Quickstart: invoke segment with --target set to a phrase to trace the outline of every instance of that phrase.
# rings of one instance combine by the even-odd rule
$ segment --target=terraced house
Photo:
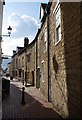
[[[35,69],[36,65],[36,55],[35,48],[36,42],[34,39],[28,46],[28,48],[26,50],[26,65],[27,77],[27,81],[25,82],[29,83],[34,86],[35,83],[36,85],[36,80],[35,82],[36,78],[36,73]]]
[[[17,47],[16,51],[14,50],[13,50],[12,63],[12,75],[17,78],[19,73],[18,74],[18,69],[19,65],[18,62],[19,64],[18,59],[18,54],[21,49],[23,49],[23,47]]]
[[[32,85],[36,84],[34,80],[35,80],[35,75],[36,77],[35,70],[35,64],[36,66],[35,61],[35,56],[36,58],[35,49],[35,40],[33,40],[29,45],[29,39],[25,37],[24,40],[24,47],[17,47],[17,50],[15,51],[13,51],[12,61],[11,65],[12,67],[12,71],[11,69],[12,73],[12,74],[15,78],[20,79],[18,80],[24,83],[25,83],[26,86],[28,82],[29,83]],[[11,76],[11,73],[10,74]]]
[[[82,50],[82,2],[59,2],[59,0],[56,2],[52,1],[47,4],[43,4],[43,2],[40,7],[40,14],[41,26],[37,33],[33,42],[29,44],[25,51],[23,51],[24,56],[26,56],[24,60],[25,62],[25,68],[26,74],[24,71],[26,78],[25,76],[26,83],[28,82],[34,85],[41,90],[41,92],[45,95],[49,102],[52,102],[55,110],[64,117],[75,118],[81,118],[81,100],[82,86],[81,82],[82,72],[82,60],[81,56]],[[19,55],[18,58],[21,54],[21,51]],[[20,69],[23,67],[19,67]]]

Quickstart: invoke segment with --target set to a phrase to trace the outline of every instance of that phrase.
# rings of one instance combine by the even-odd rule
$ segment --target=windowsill
[[[44,83],[46,81],[41,81]]]
[[[44,60],[40,62],[43,64],[44,62]]]
[[[43,52],[46,53],[48,51],[46,50]]]
[[[56,46],[61,40],[60,40],[56,42],[55,45]]]

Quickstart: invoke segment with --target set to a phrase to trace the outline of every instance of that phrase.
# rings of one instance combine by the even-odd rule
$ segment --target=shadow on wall
[[[66,97],[64,91],[63,91],[63,86],[60,84],[61,81],[58,80],[59,78],[58,78],[58,72],[60,69],[59,69],[59,66],[56,58],[56,55],[54,54],[52,61],[53,60],[53,68],[54,68],[54,72],[55,74],[54,75],[55,75],[55,79],[56,81],[55,82],[56,82],[58,88],[57,89],[59,89],[60,92],[56,94],[60,94],[60,100],[61,100],[61,102],[60,102],[57,104],[57,107],[55,106],[56,109],[62,114],[63,117],[67,117],[67,116],[65,116],[65,111],[63,110],[63,104],[62,104],[64,100],[64,103],[67,103]],[[61,106],[61,109],[60,108],[59,106]],[[63,98],[63,101],[62,101],[62,98]],[[58,101],[59,99],[56,99]],[[61,109],[62,109],[62,112],[61,112]],[[60,93],[61,93],[61,94]],[[63,113],[63,114],[62,113]]]
[[[63,3],[62,5],[61,12],[62,10],[63,24],[64,35],[65,47],[64,45],[65,49],[65,56],[66,60],[65,62],[66,66],[67,84],[68,104],[68,108],[69,118],[80,118],[81,116],[81,97],[80,82],[81,78],[80,77],[80,23],[79,25],[80,17],[80,3]],[[73,10],[74,12],[74,8],[76,9],[75,12],[72,13]],[[71,22],[71,26],[70,24]],[[67,9],[68,8],[70,9]]]
[[[57,80],[57,75],[56,77],[58,70],[58,63],[57,63],[55,54],[54,53],[53,60],[53,65],[55,73],[55,77]]]

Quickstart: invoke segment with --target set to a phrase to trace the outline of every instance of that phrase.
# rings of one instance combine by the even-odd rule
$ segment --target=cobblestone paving
[[[40,91],[41,90],[39,90],[34,87],[29,87],[25,88],[25,105],[21,105],[21,101],[22,91],[21,92],[22,84],[19,82],[11,82],[10,91],[9,97],[8,95],[3,101],[2,108],[2,117],[3,119],[7,118],[5,119],[12,118],[24,118],[22,119],[27,118],[61,118],[52,108],[52,104],[48,102],[47,101],[47,100]]]

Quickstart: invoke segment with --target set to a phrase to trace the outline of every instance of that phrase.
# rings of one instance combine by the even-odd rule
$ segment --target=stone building
[[[14,49],[13,51],[12,62],[11,63],[12,69],[12,73],[13,77],[14,77],[22,81],[23,82],[25,78],[26,62],[25,64],[26,55],[25,51],[28,44],[28,40],[26,37],[24,40],[24,47],[19,47],[18,45],[16,52]]]
[[[80,78],[81,73],[81,69],[80,67],[81,61],[80,57],[81,53],[80,54],[81,50],[80,44],[81,40],[81,18],[82,12],[81,14],[82,9],[82,5],[80,2],[76,3],[63,3],[65,2],[59,3],[58,2],[56,3],[52,2],[51,9],[50,7],[49,22],[49,63],[50,67],[49,68],[50,80],[49,78],[50,86],[50,92],[49,96],[57,111],[64,117],[69,117],[80,118],[81,116],[81,91],[80,87],[81,83],[81,76]]]
[[[24,38],[24,48],[23,49],[19,51],[18,56],[18,76],[21,81],[23,81],[23,84],[25,82],[27,77],[26,77],[27,75],[26,72],[27,74],[26,70],[27,72],[26,68],[27,70],[26,66],[27,68],[26,61],[26,50],[28,46],[29,42],[29,39],[28,38]]]
[[[47,9],[46,11],[47,4],[43,4],[43,2],[40,7],[40,13],[41,27],[38,31],[37,42],[37,48],[36,46],[37,50],[35,51],[37,51],[36,55],[37,53],[37,61],[36,59],[37,63],[37,67],[36,65],[37,69],[36,73],[37,75],[37,80],[36,78],[37,84],[36,85],[39,89],[40,87],[40,89],[44,95],[48,98],[48,40],[47,42],[48,38],[47,33],[48,35],[47,26],[47,21],[46,17],[47,19],[46,15]]]
[[[36,68],[35,69],[36,65],[35,60],[36,54],[35,49],[36,51],[35,46],[36,45],[35,38],[29,45],[29,40],[30,39],[26,38],[24,40],[24,47],[17,47],[17,50],[15,51],[13,51],[12,61],[11,66],[12,64],[12,69],[13,77],[17,78],[18,79],[22,82],[25,83],[26,86],[28,82],[29,83],[32,85],[36,84],[35,80],[36,74],[35,70]]]
[[[13,77],[18,78],[18,73],[19,75],[18,70],[18,64],[19,66],[18,61],[18,55],[20,50],[24,48],[22,47],[17,47],[17,48],[16,52],[15,50],[13,50],[12,63],[11,61],[12,69],[12,73]]]
[[[25,62],[25,51],[24,50],[26,49],[24,49],[20,51],[18,55],[18,76],[20,81],[24,82],[25,76],[25,67],[26,69],[25,65],[26,67]]]
[[[35,69],[36,65],[36,54],[35,50],[36,40],[34,39],[28,46],[26,50],[26,64],[27,68],[26,66],[27,76],[27,81],[25,82],[32,84],[30,85],[35,85],[36,83],[36,73]]]
[[[62,2],[62,3],[56,2],[58,3],[52,2],[51,2],[45,7],[46,11],[46,15],[45,13],[41,19],[42,24],[41,26],[39,34],[38,32],[37,49],[37,54],[36,54],[38,59],[37,66],[38,71],[39,69],[40,75],[37,72],[37,76],[39,76],[39,87],[42,92],[48,99],[48,100],[52,102],[56,111],[64,117],[80,118],[81,116],[81,69],[81,39],[82,27],[81,29],[82,20],[81,22],[82,16],[82,3],[80,2],[74,3],[76,2],[72,3],[67,2],[67,3]],[[47,48],[45,52],[44,49],[44,41],[45,41],[46,47]],[[47,33],[46,34],[45,32],[45,28],[47,29]],[[46,40],[43,39],[45,38],[43,37],[46,36]],[[40,12],[43,14],[44,12]],[[41,9],[43,11],[44,9],[43,10]]]

